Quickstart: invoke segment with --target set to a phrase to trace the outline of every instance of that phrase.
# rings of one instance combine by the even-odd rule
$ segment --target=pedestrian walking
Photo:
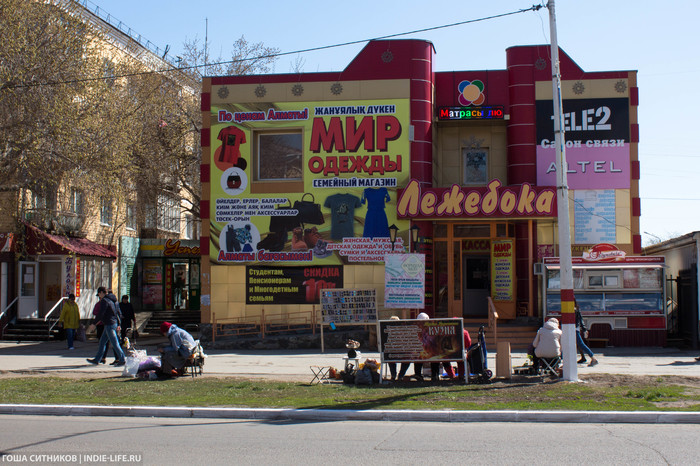
[[[112,293],[108,293],[105,287],[99,287],[97,295],[100,298],[98,314],[94,319],[90,327],[91,332],[99,321],[104,324],[104,331],[99,341],[98,350],[96,356],[92,359],[87,359],[87,362],[96,365],[100,363],[107,350],[107,341],[111,342],[116,357],[115,362],[111,365],[122,366],[125,364],[125,355],[119,343],[116,331],[120,330],[116,298]]]
[[[121,312],[122,317],[121,326],[121,342],[123,343],[126,337],[128,329],[131,328],[133,329],[132,333],[136,333],[136,325],[135,314],[133,306],[129,301],[129,295],[123,295],[120,303],[119,304],[119,308]]]
[[[65,331],[67,342],[68,350],[74,350],[74,340],[75,334],[80,325],[80,314],[78,306],[75,300],[75,294],[70,293],[67,300],[64,301],[62,307],[59,319],[59,323]]]
[[[575,299],[574,300],[576,331],[577,347],[581,355],[581,359],[576,362],[581,363],[587,363],[586,356],[587,354],[591,359],[589,366],[594,366],[598,364],[598,360],[596,359],[592,350],[584,343],[583,337],[588,337],[588,331],[583,320],[579,305]]]

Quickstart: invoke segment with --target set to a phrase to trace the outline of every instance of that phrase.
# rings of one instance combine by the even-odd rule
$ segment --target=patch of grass
[[[665,401],[674,401],[683,396],[683,388],[678,386],[664,386],[662,387],[654,387],[642,388],[634,390],[629,390],[625,395],[626,397],[633,398],[643,399],[650,402]]]
[[[491,385],[413,384],[358,387],[339,384],[310,385],[302,383],[270,381],[254,381],[231,378],[184,378],[160,381],[121,378],[73,379],[50,377],[20,377],[16,378],[0,378],[0,398],[3,403],[128,405],[274,408],[358,409],[513,410],[664,410],[677,409],[680,402],[685,410],[700,411],[700,393],[685,386],[651,379],[644,382],[634,381],[610,384],[598,383],[534,382],[499,382]],[[660,406],[659,402],[676,403],[674,408]]]

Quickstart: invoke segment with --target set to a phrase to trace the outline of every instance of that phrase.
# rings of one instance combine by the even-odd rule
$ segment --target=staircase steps
[[[45,322],[43,319],[18,319],[13,323],[9,324],[2,335],[2,340],[9,341],[48,341],[57,339],[59,333],[59,329],[56,325],[50,332],[49,328],[56,321],[50,320]]]
[[[189,331],[198,329],[199,325],[201,322],[201,311],[181,310],[165,310],[163,311],[154,311],[143,329],[144,333],[160,335],[160,325],[166,321],[176,325],[179,327]]]

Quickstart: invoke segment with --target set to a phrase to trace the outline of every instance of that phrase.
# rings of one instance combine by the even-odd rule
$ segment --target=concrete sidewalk
[[[316,365],[343,369],[345,351],[338,349],[328,349],[325,354],[315,350],[205,350],[208,356],[204,368],[205,376],[234,376],[265,379],[310,382],[313,377],[309,366]],[[92,366],[85,359],[94,357],[98,344],[93,341],[75,343],[75,350],[67,350],[64,342],[37,342],[20,343],[0,342],[0,374],[37,374],[76,377],[108,377],[121,375],[122,369],[106,365]],[[589,374],[664,375],[700,377],[700,363],[694,359],[700,352],[679,350],[674,348],[609,348],[595,351],[600,364],[593,367],[578,365],[579,376]],[[138,348],[146,350],[149,355],[157,355],[156,345],[166,342],[164,338],[156,337],[139,341]],[[527,360],[525,352],[512,352],[511,357],[513,367],[523,365]],[[362,351],[361,358],[379,358],[377,351]],[[488,366],[495,374],[495,353],[489,353]],[[108,354],[108,363],[113,360],[112,354]]]
[[[533,422],[598,423],[675,423],[700,424],[700,412],[520,411],[355,410],[280,409],[117,406],[36,405],[0,404],[0,414],[31,415],[167,417],[310,421],[327,422],[343,420],[375,420],[401,422],[421,421],[446,422]],[[225,376],[306,382],[312,382],[311,365],[343,367],[344,350],[330,350],[323,355],[318,351],[239,351],[213,350],[209,351],[204,371],[207,377]],[[76,342],[76,350],[68,351],[63,342],[21,343],[0,342],[0,376],[45,375],[86,378],[103,377],[119,377],[123,369],[106,365],[93,366],[84,359],[94,357],[97,345],[95,341],[86,343]],[[596,353],[601,364],[594,367],[579,365],[579,376],[590,374],[674,375],[700,378],[700,362],[695,361],[696,352],[678,350],[671,348],[609,348]],[[165,340],[161,338],[140,341],[139,348],[146,349],[149,355],[157,355],[156,346]],[[513,367],[526,362],[526,353],[516,352],[512,354]],[[379,357],[377,352],[361,352],[362,359]],[[495,372],[495,354],[489,354],[488,366]]]

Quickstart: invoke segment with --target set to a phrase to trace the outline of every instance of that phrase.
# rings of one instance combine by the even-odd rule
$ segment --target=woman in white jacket
[[[533,366],[536,370],[539,366],[539,358],[553,358],[561,356],[561,338],[562,332],[559,328],[559,321],[555,318],[550,318],[538,331],[536,336],[532,343],[532,351],[528,352],[533,356]]]

